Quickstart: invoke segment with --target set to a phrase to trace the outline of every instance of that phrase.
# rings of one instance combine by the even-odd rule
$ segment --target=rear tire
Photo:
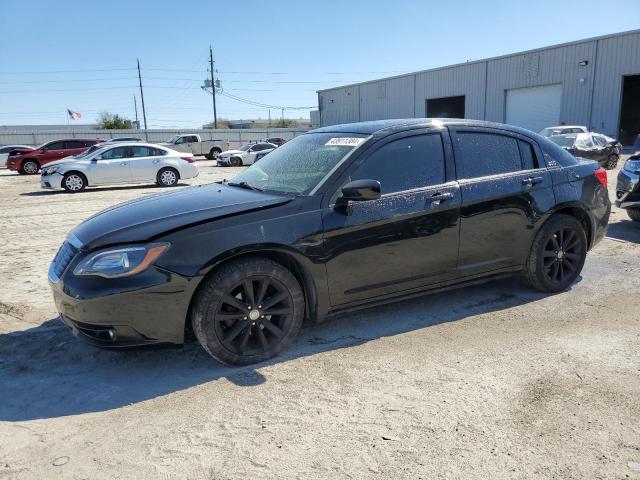
[[[235,261],[223,266],[206,279],[198,292],[192,307],[191,320],[195,336],[206,351],[217,360],[229,365],[246,365],[270,359],[286,349],[298,335],[303,321],[305,303],[303,291],[294,275],[282,265],[269,259],[258,257],[250,257]]]
[[[222,151],[221,149],[217,147],[214,147],[210,150],[208,158],[212,160],[215,160]]]
[[[617,167],[618,159],[618,155],[614,154],[609,155],[609,156],[605,165],[605,169],[609,170],[613,170]]]
[[[631,209],[627,209],[627,213],[630,219],[637,222],[640,222],[640,209],[633,209],[629,208]]]
[[[174,169],[169,167],[165,167],[160,170],[157,175],[157,184],[162,187],[171,187],[177,185],[179,178],[179,173]]]
[[[62,185],[66,192],[71,193],[77,193],[83,191],[87,185],[87,181],[85,176],[77,172],[67,172],[63,178]]]
[[[574,217],[563,214],[557,214],[547,221],[536,235],[523,273],[526,281],[535,288],[544,292],[558,292],[566,290],[575,280],[582,270],[586,258],[587,246],[587,237],[582,224]]]
[[[22,162],[21,166],[20,173],[28,175],[33,175],[37,174],[40,168],[39,164],[34,160],[26,160]]]

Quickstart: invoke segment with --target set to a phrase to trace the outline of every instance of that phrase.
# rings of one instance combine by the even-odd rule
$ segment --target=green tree
[[[99,118],[97,125],[97,129],[103,129],[107,130],[116,129],[133,129],[133,122],[130,120],[117,114],[112,114],[108,112],[101,112]]]

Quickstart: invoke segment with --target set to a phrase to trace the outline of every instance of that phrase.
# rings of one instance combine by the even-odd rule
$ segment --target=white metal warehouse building
[[[480,119],[513,124],[535,131],[554,125],[586,125],[592,130],[618,138],[625,144],[632,144],[640,131],[640,30],[626,32],[593,38],[497,57],[318,91],[318,101],[321,126],[380,119],[419,117],[439,117]]]

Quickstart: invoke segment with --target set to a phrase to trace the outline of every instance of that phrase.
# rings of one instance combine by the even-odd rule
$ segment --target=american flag
[[[77,120],[81,118],[81,116],[82,116],[80,112],[76,112],[72,111],[69,109],[67,109],[68,114],[69,118],[73,120]]]

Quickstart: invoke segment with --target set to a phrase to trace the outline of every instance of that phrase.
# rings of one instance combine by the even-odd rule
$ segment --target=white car
[[[160,186],[168,187],[176,185],[180,179],[195,178],[200,173],[193,156],[153,144],[133,143],[103,144],[101,148],[48,164],[42,168],[41,179],[41,189],[64,189],[69,192],[79,192],[90,186],[136,183],[156,183]]]
[[[16,148],[33,148],[25,145],[3,145],[5,146],[0,146],[0,168],[5,168],[7,159],[10,152],[12,150]]]
[[[586,126],[570,125],[563,125],[559,126],[547,127],[538,133],[542,136],[547,138],[553,136],[569,134],[588,133],[588,130]]]
[[[229,150],[221,152],[216,159],[218,164],[219,165],[240,166],[247,165],[251,165],[278,146],[274,144],[263,142],[247,144],[237,150]]]

